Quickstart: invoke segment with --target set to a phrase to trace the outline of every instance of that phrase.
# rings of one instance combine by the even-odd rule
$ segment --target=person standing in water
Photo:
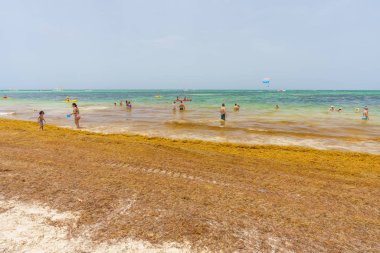
[[[44,122],[46,125],[46,122],[44,118],[44,111],[40,111],[39,114],[38,118],[39,128],[40,130],[44,130]]]
[[[220,108],[221,120],[225,121],[226,115],[226,108],[224,102]]]
[[[363,110],[363,115],[362,119],[365,120],[369,120],[369,115],[368,108],[366,105]]]
[[[78,129],[80,128],[79,123],[80,118],[81,118],[80,116],[78,107],[76,103],[74,103],[72,104],[73,112],[74,113],[70,114],[74,116],[74,120],[75,124]]]
[[[172,106],[172,110],[175,111],[176,111],[176,101],[173,101]]]
[[[275,107],[276,110],[280,109],[279,105],[277,103]]]
[[[179,110],[182,111],[186,110],[185,109],[185,106],[183,102],[184,101],[181,101],[179,106]]]
[[[240,106],[239,105],[235,103],[233,110],[236,112],[238,112],[240,110]]]

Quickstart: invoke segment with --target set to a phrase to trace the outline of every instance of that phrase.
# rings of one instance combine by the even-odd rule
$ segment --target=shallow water
[[[295,145],[323,149],[334,149],[364,152],[380,154],[380,91],[288,91],[282,92],[266,90],[192,90],[186,91],[164,90],[68,90],[62,91],[47,90],[43,91],[0,91],[4,95],[8,95],[10,99],[0,100],[0,117],[14,119],[36,120],[39,111],[44,110],[47,123],[65,127],[73,127],[73,120],[66,118],[66,114],[71,113],[71,104],[63,102],[66,96],[77,99],[82,118],[81,122],[82,128],[91,131],[107,133],[127,133],[174,138],[196,139],[238,143],[257,144]],[[186,96],[191,98],[193,102],[186,102],[186,112],[173,111],[171,103],[177,96],[182,97]],[[220,122],[219,107],[222,103],[226,103],[228,109],[226,122]],[[361,112],[364,105],[370,106],[370,121],[361,121]],[[133,110],[128,110],[125,106],[119,107],[119,100],[132,100]],[[343,107],[343,112],[328,112],[329,105],[334,105],[336,109]],[[240,112],[233,112],[232,108],[235,102],[241,106]],[[273,109],[276,104],[280,106],[279,110]],[[355,113],[355,108],[360,108],[360,113]],[[157,94],[162,97],[156,99]],[[117,102],[116,108],[113,102]]]

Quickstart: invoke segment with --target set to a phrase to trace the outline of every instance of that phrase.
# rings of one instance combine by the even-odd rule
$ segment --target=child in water
[[[46,122],[44,118],[44,111],[40,111],[39,114],[38,118],[39,128],[41,130],[43,130],[44,126],[44,122],[46,125]]]
[[[369,116],[368,107],[366,106],[365,105],[362,116],[362,120],[369,120]]]

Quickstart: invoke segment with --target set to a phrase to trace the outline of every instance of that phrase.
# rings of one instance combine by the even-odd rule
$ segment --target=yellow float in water
[[[64,102],[69,103],[73,103],[78,101],[75,99],[71,100],[64,100]]]
[[[155,98],[161,98],[163,96],[157,95],[155,96],[153,97]]]

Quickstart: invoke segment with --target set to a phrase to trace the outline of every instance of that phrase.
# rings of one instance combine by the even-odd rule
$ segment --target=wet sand
[[[51,252],[64,252],[65,247],[70,251],[110,251],[147,250],[200,251],[293,252],[378,252],[380,248],[380,213],[378,201],[380,194],[380,156],[360,153],[315,150],[303,148],[256,145],[252,146],[196,141],[174,140],[117,134],[109,135],[64,129],[48,125],[43,132],[38,131],[37,123],[22,121],[0,120],[0,224],[14,224],[0,233],[0,250],[29,251],[43,248]],[[50,245],[44,238],[48,236]]]

